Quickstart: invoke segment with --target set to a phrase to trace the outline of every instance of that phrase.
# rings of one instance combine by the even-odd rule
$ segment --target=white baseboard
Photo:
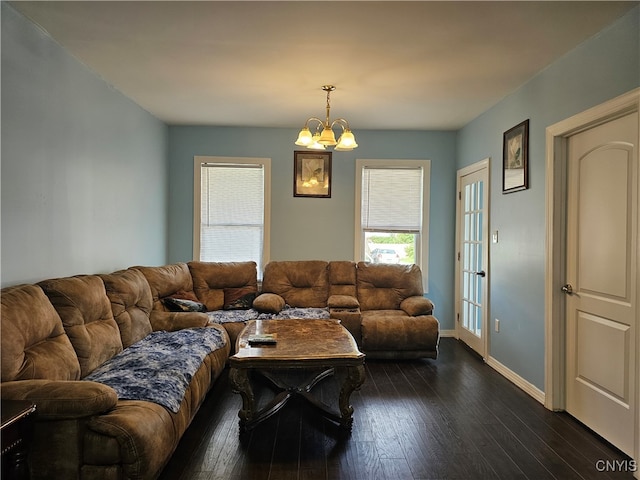
[[[526,380],[518,374],[514,372],[491,356],[486,359],[486,363],[495,370],[543,405],[545,405],[545,393],[537,387]],[[440,330],[440,337],[452,337],[458,339],[457,330]]]
[[[440,330],[440,336],[443,337],[452,337],[457,338],[457,334],[455,329],[453,330]]]
[[[545,393],[537,387],[526,380],[492,357],[489,356],[486,363],[521,389],[543,405],[545,404]]]

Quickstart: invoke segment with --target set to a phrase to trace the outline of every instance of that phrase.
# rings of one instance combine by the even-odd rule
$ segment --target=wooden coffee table
[[[324,416],[350,431],[353,423],[353,408],[349,403],[352,392],[360,388],[364,381],[364,354],[360,352],[352,335],[336,320],[319,320],[288,319],[284,320],[251,320],[238,337],[236,354],[229,358],[230,368],[229,376],[233,391],[240,394],[243,402],[242,408],[238,413],[241,432],[249,430],[278,411],[294,396],[302,397],[318,408]],[[318,382],[340,371],[344,374],[338,400],[339,413],[313,396],[310,392]],[[259,374],[280,391],[271,401],[258,410],[251,380],[251,374]],[[293,387],[284,383],[278,375],[286,369],[310,369],[321,370],[320,374],[314,375],[301,385]],[[256,334],[274,334],[278,342],[274,345],[249,345],[249,337]]]

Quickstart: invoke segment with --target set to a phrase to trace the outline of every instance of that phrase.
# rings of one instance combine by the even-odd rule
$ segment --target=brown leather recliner
[[[360,261],[357,265],[357,295],[361,312],[361,347],[369,358],[436,358],[438,353],[439,333],[439,322],[433,315],[434,304],[424,296],[421,269],[416,265],[374,264]]]

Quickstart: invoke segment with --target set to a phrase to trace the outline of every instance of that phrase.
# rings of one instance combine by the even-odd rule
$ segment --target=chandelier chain
[[[335,87],[328,85],[323,87],[323,89],[325,89],[327,93],[326,104],[326,126],[329,127],[330,125],[330,95],[331,91],[335,89]]]

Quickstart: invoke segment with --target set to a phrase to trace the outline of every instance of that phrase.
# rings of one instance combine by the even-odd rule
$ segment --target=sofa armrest
[[[153,331],[158,331],[162,330],[167,331],[175,331],[187,328],[205,327],[209,322],[209,318],[205,313],[195,312],[165,312],[157,310],[153,310],[150,315],[150,321]]]
[[[434,307],[432,301],[422,296],[412,296],[403,300],[400,305],[401,309],[410,316],[432,315]]]
[[[331,295],[328,300],[327,305],[330,308],[352,309],[356,309],[360,307],[358,299],[353,296],[349,295]]]
[[[279,313],[283,309],[286,304],[284,298],[277,294],[273,293],[263,293],[254,299],[253,304],[253,308],[257,310],[262,313]]]
[[[33,402],[36,406],[38,418],[52,420],[67,419],[87,417],[107,412],[116,406],[118,399],[116,392],[111,387],[91,381],[47,380],[25,380],[5,382],[1,384],[1,396],[3,400],[27,400]]]

